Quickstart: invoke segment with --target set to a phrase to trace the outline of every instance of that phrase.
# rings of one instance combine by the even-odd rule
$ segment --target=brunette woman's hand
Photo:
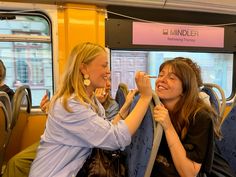
[[[160,123],[164,130],[166,130],[170,127],[172,126],[171,120],[169,114],[168,110],[163,106],[165,105],[157,105],[156,107],[155,105],[153,112],[153,116],[155,120],[156,121]]]

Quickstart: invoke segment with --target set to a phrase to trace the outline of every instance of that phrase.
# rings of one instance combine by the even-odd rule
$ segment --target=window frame
[[[45,36],[31,35],[29,36],[24,34],[18,35],[0,34],[0,42],[20,42],[18,41],[25,42],[38,42],[51,43],[52,67],[52,92],[54,91],[56,87],[55,83],[58,83],[58,78],[59,70],[58,61],[54,59],[58,57],[58,53],[56,49],[58,48],[58,27],[57,6],[55,5],[38,4],[26,3],[17,3],[5,2],[0,4],[0,12],[4,13],[24,15],[38,15],[47,20],[49,24],[50,29],[49,30],[50,36]],[[35,105],[33,111],[34,113],[34,109],[37,113],[38,111],[39,105]]]

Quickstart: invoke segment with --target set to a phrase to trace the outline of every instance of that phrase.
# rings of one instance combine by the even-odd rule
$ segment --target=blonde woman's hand
[[[146,73],[144,72],[140,72],[140,71],[136,73],[135,78],[136,84],[138,89],[141,96],[141,97],[145,97],[151,99],[152,95],[152,90],[151,86],[150,79]]]
[[[153,116],[155,120],[156,121],[160,123],[164,130],[166,130],[170,127],[172,126],[171,119],[170,119],[168,110],[163,106],[165,105],[157,105],[156,107],[155,105],[153,112]]]
[[[47,94],[45,94],[42,99],[40,103],[40,109],[45,113],[47,113],[48,112],[49,106],[50,101]]]

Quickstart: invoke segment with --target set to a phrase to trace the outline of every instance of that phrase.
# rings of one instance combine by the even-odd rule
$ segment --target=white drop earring
[[[91,82],[89,78],[89,75],[88,74],[84,74],[84,81],[83,82],[85,86],[89,86]]]

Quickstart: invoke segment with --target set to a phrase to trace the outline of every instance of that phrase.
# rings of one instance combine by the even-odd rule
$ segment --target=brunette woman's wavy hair
[[[201,75],[201,69],[199,65],[195,62],[193,62],[190,58],[180,57],[176,57],[175,60],[180,60],[186,62],[193,70],[196,76],[197,81],[199,89],[201,86],[203,86],[203,83]]]
[[[170,66],[175,74],[180,80],[182,84],[183,92],[181,96],[179,101],[176,104],[173,110],[169,112],[172,123],[175,128],[177,132],[181,137],[182,140],[186,135],[190,122],[191,119],[195,119],[195,116],[198,111],[204,110],[209,113],[210,117],[216,116],[216,115],[215,111],[211,107],[204,103],[204,102],[199,96],[199,89],[197,79],[195,73],[191,67],[185,62],[180,60],[176,60],[175,59],[171,60],[168,60],[163,63],[160,67],[159,71],[161,71],[166,65]]]

